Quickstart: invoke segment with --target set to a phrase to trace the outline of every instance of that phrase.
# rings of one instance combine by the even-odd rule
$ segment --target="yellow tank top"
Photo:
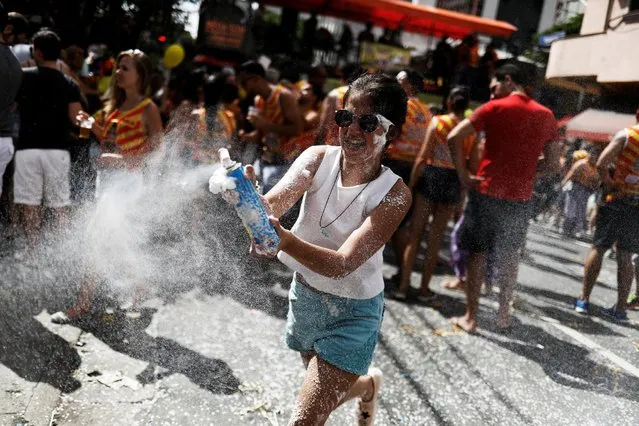
[[[639,125],[627,129],[627,142],[625,147],[617,158],[615,165],[615,172],[613,177],[613,181],[616,187],[620,188],[612,198],[620,198],[628,200],[634,204],[639,202]]]
[[[120,153],[124,156],[148,152],[150,146],[149,139],[143,121],[143,113],[147,106],[152,102],[150,98],[146,98],[135,107],[127,111],[115,110],[108,115],[104,121],[104,131],[103,138],[107,138],[110,134],[111,126],[116,125],[116,137],[115,142],[120,149]]]
[[[330,116],[328,127],[328,131],[326,133],[326,139],[325,144],[330,145],[339,145],[339,128],[334,121],[333,117],[334,111],[327,111]],[[345,85],[336,88],[329,92],[328,96],[336,98],[336,110],[343,109],[344,107],[344,99],[349,87],[350,86]]]
[[[221,105],[217,110],[216,115],[216,121],[212,132],[209,131],[206,119],[206,109],[203,107],[198,110],[198,126],[196,134],[196,144],[192,154],[193,160],[203,163],[214,163],[218,161],[217,150],[222,147],[229,144],[232,139],[235,135],[237,127],[235,117],[232,111]]]
[[[430,164],[437,167],[441,167],[451,169],[455,169],[451,151],[448,144],[447,137],[450,132],[460,121],[449,114],[437,116],[433,120],[435,127],[434,137],[436,144],[433,154],[430,160]],[[473,134],[464,141],[463,147],[465,155],[468,156],[476,140],[476,135]]]
[[[421,147],[425,140],[425,135],[432,117],[427,105],[423,103],[417,98],[413,97],[408,99],[406,120],[402,128],[401,136],[389,146],[386,154],[389,159],[413,163]]]
[[[280,124],[284,123],[284,116],[280,106],[280,97],[282,93],[286,88],[280,84],[274,87],[272,92],[268,99],[264,100],[259,94],[256,98],[255,106],[266,120],[275,124]],[[281,147],[290,138],[270,133],[263,136],[263,143],[267,151],[271,152],[277,156],[281,156]]]

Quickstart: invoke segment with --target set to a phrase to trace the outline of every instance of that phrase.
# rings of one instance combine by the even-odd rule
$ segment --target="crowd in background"
[[[23,231],[27,241],[25,253],[37,245],[45,206],[52,214],[54,227],[65,223],[70,205],[91,201],[102,188],[123,174],[141,179],[147,159],[163,142],[163,132],[180,129],[181,161],[191,166],[216,164],[218,148],[228,147],[233,158],[255,165],[265,193],[275,185],[304,150],[316,144],[338,145],[338,114],[343,108],[349,82],[365,72],[350,62],[340,68],[341,85],[325,93],[328,71],[320,64],[308,70],[304,76],[251,61],[237,67],[218,70],[197,69],[168,79],[140,49],[127,50],[114,55],[104,46],[92,46],[88,52],[75,45],[62,49],[62,42],[54,32],[45,28],[32,35],[27,34],[26,20],[20,14],[0,11],[3,42],[0,52],[0,94],[0,173],[4,172],[3,203],[8,238],[16,239]],[[437,297],[429,286],[443,238],[451,219],[461,228],[468,184],[458,181],[458,154],[471,174],[477,172],[482,158],[499,153],[484,152],[485,132],[481,127],[463,136],[459,152],[451,152],[448,141],[471,114],[470,99],[478,86],[487,90],[481,97],[494,97],[505,80],[520,88],[521,81],[514,81],[517,70],[496,77],[496,57],[491,46],[480,59],[476,37],[470,36],[454,52],[445,41],[438,45],[433,57],[435,74],[449,89],[444,105],[427,105],[418,97],[424,86],[424,76],[413,69],[405,69],[395,76],[408,96],[408,112],[401,136],[388,147],[385,164],[402,177],[413,192],[413,208],[392,240],[399,273],[393,281],[395,297],[403,300],[410,297],[410,275],[423,236],[428,234],[422,286],[417,298],[427,304]],[[595,210],[587,201],[600,185],[596,165],[599,152],[596,146],[586,146],[584,150],[564,150],[562,174],[539,175],[535,194],[545,205],[524,219],[551,213],[563,218],[563,232],[570,237],[593,229]],[[464,289],[467,256],[460,252],[453,237],[452,245],[458,278],[447,287]],[[382,42],[399,45],[399,34],[388,33]],[[357,37],[360,43],[371,39],[370,27]],[[347,34],[341,44],[346,48],[354,42]],[[90,123],[83,135],[82,123]],[[318,42],[307,34],[307,42]],[[550,130],[542,137],[554,136]]]

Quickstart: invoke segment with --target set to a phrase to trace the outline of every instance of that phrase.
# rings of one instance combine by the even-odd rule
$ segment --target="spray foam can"
[[[256,252],[261,255],[276,256],[280,238],[269,220],[267,212],[261,200],[259,195],[251,181],[244,176],[244,168],[241,163],[231,160],[228,150],[224,148],[219,150],[219,155],[222,165],[226,170],[227,176],[235,180],[235,190],[238,195],[235,206],[236,212],[241,219],[254,245]]]

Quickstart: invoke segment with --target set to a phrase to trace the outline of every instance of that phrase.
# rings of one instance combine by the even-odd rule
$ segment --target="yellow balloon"
[[[104,94],[108,90],[111,80],[112,76],[105,76],[100,79],[97,86],[99,94]]]
[[[185,56],[185,52],[183,47],[178,44],[173,44],[168,46],[164,54],[163,62],[165,69],[171,69],[177,67],[183,60]]]

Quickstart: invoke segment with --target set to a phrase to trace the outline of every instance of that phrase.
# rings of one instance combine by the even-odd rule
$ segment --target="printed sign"
[[[398,70],[410,66],[411,56],[410,50],[382,44],[365,42],[361,44],[360,55],[360,63],[363,68],[373,68],[381,70]]]

